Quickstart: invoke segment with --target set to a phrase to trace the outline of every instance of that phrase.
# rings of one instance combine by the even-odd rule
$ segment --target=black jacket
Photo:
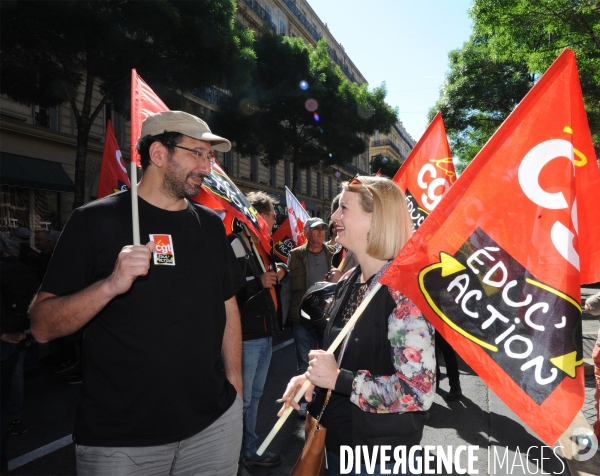
[[[276,311],[270,290],[263,288],[260,277],[264,272],[260,262],[261,258],[253,249],[249,248],[250,242],[249,238],[241,234],[231,234],[228,238],[230,242],[246,278],[246,284],[236,295],[241,316],[242,332],[242,340],[248,340],[279,335],[282,330],[282,317],[279,292],[281,287],[278,283],[275,288],[278,303]]]
[[[353,330],[341,364],[341,372],[336,382],[336,387],[332,394],[332,398],[349,400],[353,379],[358,370],[367,369],[374,375],[392,375],[395,371],[392,361],[392,351],[390,346],[381,343],[388,343],[388,317],[397,305],[385,286],[381,286],[357,322]],[[418,445],[422,436],[424,424],[428,416],[428,411],[414,411],[403,413],[371,413],[363,411],[356,405],[350,403],[337,407],[337,411],[351,411],[351,420],[352,446],[365,445],[371,448],[376,445],[407,446]],[[361,272],[358,266],[349,279],[340,280],[336,289],[335,301],[324,337],[324,347],[328,348],[332,341],[331,328],[336,316],[344,306],[352,289],[351,285]],[[316,417],[323,406],[326,390],[320,389],[314,401],[309,407],[310,413]],[[321,419],[323,426],[327,428],[336,410],[336,406],[331,400]],[[339,430],[345,431],[330,424],[331,429],[327,434],[327,445],[334,446],[339,440],[334,433]],[[337,452],[337,448],[327,446],[330,451]],[[337,357],[340,347],[334,352]]]

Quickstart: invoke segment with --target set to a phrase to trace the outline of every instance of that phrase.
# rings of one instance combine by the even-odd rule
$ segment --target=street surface
[[[536,474],[536,466],[544,456],[544,473],[571,475],[568,466],[547,448],[540,450],[543,444],[486,386],[461,359],[460,364],[463,398],[455,402],[445,402],[444,397],[449,389],[442,365],[442,380],[425,429],[422,445],[442,446],[445,450],[449,444],[453,453],[461,445],[474,445],[480,447],[473,452],[477,459],[472,465],[479,475]],[[25,404],[22,421],[28,425],[28,433],[9,437],[8,450],[10,474],[21,475],[75,475],[74,447],[70,440],[80,385],[69,385],[69,372],[54,375],[47,369],[39,369],[28,373],[25,382]],[[283,335],[274,340],[274,352],[265,390],[259,409],[258,434],[264,439],[277,420],[276,413],[281,406],[274,401],[281,396],[289,379],[295,374],[295,353],[290,329],[286,329]],[[273,468],[251,467],[252,475],[288,475],[303,445],[304,421],[298,418],[294,411],[268,449],[282,455],[282,465]],[[584,329],[598,329],[598,321],[584,314]],[[461,465],[449,474],[459,474],[461,468],[467,468],[465,450],[461,455]],[[529,471],[523,467],[527,465],[527,449],[535,446],[529,453]],[[491,466],[488,470],[490,453],[492,457]],[[435,468],[436,461],[430,466]],[[541,474],[539,466],[537,474]]]

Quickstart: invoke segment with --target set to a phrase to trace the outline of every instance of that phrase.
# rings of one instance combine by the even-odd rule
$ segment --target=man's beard
[[[167,195],[177,199],[185,199],[193,197],[199,194],[201,190],[201,184],[191,184],[188,182],[188,178],[193,177],[197,177],[203,180],[206,175],[198,172],[191,172],[187,174],[183,171],[181,165],[169,155],[168,162],[161,188]]]

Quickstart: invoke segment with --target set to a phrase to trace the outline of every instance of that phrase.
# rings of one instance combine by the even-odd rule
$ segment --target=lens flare
[[[333,158],[333,154],[330,153],[329,156],[329,158]]]
[[[320,121],[320,119],[319,115],[315,112],[313,115],[315,121],[318,122]]]
[[[334,174],[337,179],[339,179],[341,177],[341,173],[339,172],[337,172]]]
[[[303,90],[307,90],[309,86],[307,82],[308,81],[303,80],[301,82],[300,80],[299,87]]]
[[[305,107],[308,111],[313,112],[317,110],[318,106],[318,104],[316,100],[312,99],[308,99],[305,103]]]

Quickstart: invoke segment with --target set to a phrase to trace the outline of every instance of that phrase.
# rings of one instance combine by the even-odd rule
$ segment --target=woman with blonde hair
[[[404,446],[407,461],[410,448],[419,445],[428,411],[434,399],[436,366],[435,360],[434,329],[412,302],[396,290],[381,285],[350,333],[334,353],[318,350],[309,353],[310,365],[305,374],[293,377],[283,396],[285,402],[280,415],[288,405],[298,408],[292,397],[307,378],[312,384],[306,393],[306,401],[312,401],[308,409],[315,418],[321,414],[320,423],[327,429],[326,438],[327,475],[340,475],[340,447],[345,446],[354,449],[359,445],[372,456],[375,446],[390,445],[391,464],[382,466],[377,451],[375,475],[394,466],[393,448]],[[337,229],[336,241],[354,253],[359,264],[349,277],[338,282],[330,319],[325,332],[325,349],[335,339],[365,297],[369,295],[391,262],[411,236],[411,224],[404,195],[394,182],[386,178],[358,176],[343,184],[339,208],[331,218]],[[352,468],[352,474],[368,474],[363,453],[361,457],[362,468]],[[407,464],[402,474],[412,474]],[[356,461],[351,452],[349,461]],[[316,397],[311,398],[316,387]]]

